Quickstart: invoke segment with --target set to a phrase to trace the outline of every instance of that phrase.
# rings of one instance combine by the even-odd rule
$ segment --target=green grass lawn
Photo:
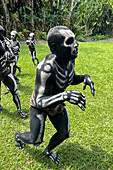
[[[82,111],[76,106],[66,102],[66,106],[69,114],[70,120],[70,126],[71,134],[70,138],[65,141],[54,150],[59,153],[61,159],[59,165],[55,165],[52,161],[45,157],[42,153],[44,149],[47,145],[51,136],[56,132],[48,118],[46,124],[45,134],[43,143],[39,147],[35,147],[31,145],[26,145],[24,149],[20,150],[15,147],[14,141],[14,137],[15,131],[26,132],[24,131],[29,131],[29,122],[30,118],[29,107],[30,99],[32,92],[34,88],[36,67],[33,67],[32,61],[28,51],[28,46],[24,45],[21,48],[20,57],[18,63],[22,70],[21,74],[17,73],[17,75],[20,80],[20,84],[18,84],[18,89],[21,100],[22,107],[23,111],[28,113],[28,117],[26,119],[22,119],[18,114],[10,93],[2,97],[2,101],[3,113],[0,114],[0,170],[29,170],[55,169],[70,170],[113,170],[113,43],[103,42],[95,42],[91,43],[79,43],[79,50],[78,57],[76,60],[76,66],[75,68],[76,74],[89,74],[92,78],[95,84],[96,93],[94,98],[92,95],[88,86],[85,91],[82,90],[83,84],[75,86],[69,86],[67,90],[72,90],[79,91],[85,94],[86,98],[86,102],[87,106],[84,112]],[[46,55],[50,53],[49,49],[47,44],[36,44],[37,57],[41,61]],[[6,87],[2,84],[2,92],[6,91]]]

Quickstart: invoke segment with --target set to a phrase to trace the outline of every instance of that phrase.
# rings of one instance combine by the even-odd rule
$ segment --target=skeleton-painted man
[[[18,112],[20,115],[20,116],[24,118],[24,116],[25,118],[27,114],[22,112],[21,108],[21,104],[20,99],[17,88],[16,82],[13,76],[7,66],[6,62],[6,58],[5,56],[7,55],[4,55],[6,51],[4,47],[3,46],[2,40],[3,42],[4,40],[5,36],[4,38],[5,31],[3,27],[1,25],[0,27],[0,103],[1,101],[1,81],[3,82],[6,87],[8,87],[13,97],[13,100],[17,108]],[[0,111],[2,112],[1,102],[0,105]]]
[[[76,85],[84,81],[84,85],[83,89],[85,89],[87,84],[90,86],[93,97],[95,92],[94,84],[90,76],[86,74],[82,75],[76,75],[74,71],[74,67],[73,60],[77,57],[78,49],[78,44],[75,39],[75,35],[73,33],[68,27],[62,26],[57,26],[49,30],[48,37],[48,43],[52,54],[46,56],[44,60],[37,65],[35,85],[35,89],[31,97],[30,116],[30,132],[21,133],[16,131],[15,136],[15,146],[22,148],[24,147],[24,143],[32,144],[36,146],[42,143],[43,139],[45,124],[46,117],[47,115],[57,131],[52,137],[48,145],[45,149],[43,153],[45,155],[51,159],[57,164],[59,163],[59,155],[53,152],[52,150],[70,136],[69,123],[69,119],[68,114],[66,110],[64,102],[67,101],[72,104],[77,105],[84,111],[86,106],[86,102],[85,97],[82,93],[75,91],[64,91],[70,85]]]
[[[20,44],[18,40],[17,39],[18,35],[16,31],[11,31],[11,39],[10,41],[7,37],[4,41],[5,49],[11,53],[12,53],[12,58],[11,56],[9,61],[8,62],[10,63],[6,63],[9,65],[11,73],[12,73],[17,83],[19,83],[19,80],[16,75],[16,67],[19,71],[20,72],[21,72],[21,68],[16,65],[19,57],[20,48]]]
[[[7,52],[5,54],[7,59],[6,63],[15,79],[17,84],[19,83],[19,79],[17,78],[16,71],[16,67],[19,71],[20,72],[21,72],[21,68],[16,65],[18,60],[19,56],[18,52],[20,52],[20,44],[18,40],[17,42],[17,39],[18,35],[16,31],[11,31],[11,40],[10,40],[7,38],[5,38],[4,43],[5,48]],[[1,94],[4,95],[5,95],[10,92],[9,88],[7,88],[7,91]]]
[[[20,47],[20,43],[17,39],[18,35],[16,31],[12,30],[14,31],[11,31],[11,38],[10,43],[11,41],[12,50],[14,54],[15,58],[14,72],[14,74],[13,74],[16,81],[17,82],[19,82],[19,80],[16,75],[16,69],[20,70],[18,71],[21,72],[21,68],[17,66],[17,64],[19,57]]]
[[[29,45],[29,51],[33,64],[34,67],[36,64],[35,63],[35,59],[37,61],[37,66],[39,63],[39,61],[36,57],[36,52],[35,48],[36,42],[34,33],[30,33],[29,36],[29,40],[26,41],[26,44]]]

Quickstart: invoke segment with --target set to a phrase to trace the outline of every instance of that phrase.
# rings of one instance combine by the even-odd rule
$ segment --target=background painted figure
[[[24,116],[25,118],[27,114],[22,112],[20,99],[17,88],[17,85],[13,75],[11,73],[7,66],[7,59],[5,54],[6,50],[3,45],[2,41],[5,41],[3,40],[8,38],[4,37],[5,32],[4,28],[0,26],[0,96],[1,94],[1,81],[3,82],[6,87],[8,87],[8,88],[10,91],[13,97],[13,100],[17,108],[18,112],[20,115],[20,116],[24,118]],[[0,111],[2,112],[1,102],[0,105]],[[1,101],[1,95],[0,97],[0,103]]]
[[[29,40],[26,41],[26,43],[29,47],[29,51],[33,64],[34,67],[36,64],[35,63],[35,59],[37,61],[37,66],[39,63],[39,61],[36,56],[36,52],[35,48],[36,42],[34,33],[30,33],[29,36]]]

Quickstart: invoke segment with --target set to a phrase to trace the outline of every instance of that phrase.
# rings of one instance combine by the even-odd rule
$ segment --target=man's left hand
[[[95,90],[94,83],[89,75],[85,74],[84,77],[84,84],[83,89],[84,91],[86,89],[86,85],[89,85],[91,89],[91,92],[94,97],[95,93]]]

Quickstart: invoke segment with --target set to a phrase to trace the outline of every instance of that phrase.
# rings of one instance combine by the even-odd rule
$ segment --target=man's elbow
[[[42,100],[43,99],[38,99],[37,98],[36,103],[38,109],[41,109],[45,108],[43,103]]]

